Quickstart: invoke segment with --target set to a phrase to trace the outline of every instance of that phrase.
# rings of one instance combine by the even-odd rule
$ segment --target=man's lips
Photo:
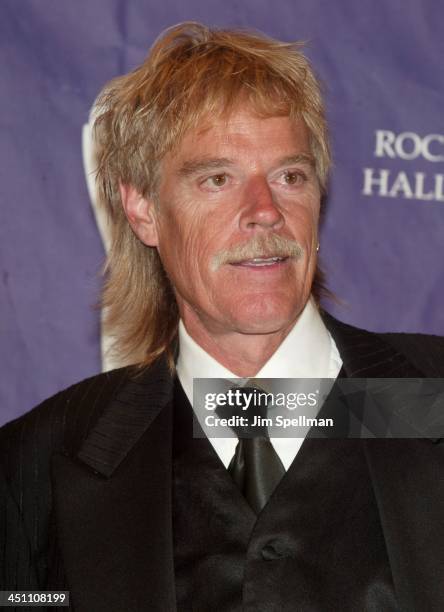
[[[283,257],[276,256],[272,257],[261,257],[244,260],[237,262],[231,262],[231,265],[235,266],[260,268],[274,266],[283,263],[289,259],[288,255]]]

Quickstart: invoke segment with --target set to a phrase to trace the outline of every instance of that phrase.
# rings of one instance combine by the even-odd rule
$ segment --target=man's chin
[[[238,333],[249,335],[260,334],[274,334],[289,331],[293,326],[297,319],[299,314],[299,310],[296,311],[292,309],[290,312],[281,313],[262,313],[256,312],[243,317],[238,312],[235,318],[235,322],[233,327],[237,329]]]

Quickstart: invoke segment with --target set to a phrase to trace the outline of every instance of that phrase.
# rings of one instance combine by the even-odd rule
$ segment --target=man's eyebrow
[[[234,162],[228,158],[209,158],[197,159],[185,161],[179,169],[178,173],[183,176],[188,176],[193,175],[197,173],[204,172],[210,170],[217,170],[223,167],[232,166]]]
[[[307,164],[315,168],[315,159],[312,154],[306,153],[300,153],[298,154],[290,155],[280,159],[276,165],[277,167],[303,163]]]
[[[186,177],[211,170],[218,170],[224,167],[229,167],[234,165],[234,163],[231,159],[223,157],[192,159],[184,162],[177,172],[181,175]],[[315,166],[315,159],[310,153],[298,153],[281,158],[275,165],[279,167],[283,166],[304,163],[313,167]]]

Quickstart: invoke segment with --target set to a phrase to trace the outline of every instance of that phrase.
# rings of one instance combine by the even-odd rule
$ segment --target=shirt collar
[[[336,377],[340,367],[341,361],[335,344],[323,322],[318,310],[312,299],[310,299],[290,332],[275,352],[255,376],[255,378],[319,378]],[[179,326],[179,355],[177,363],[177,372],[181,383],[188,398],[192,401],[193,393],[193,378],[239,378],[207,353],[190,337],[181,319]]]

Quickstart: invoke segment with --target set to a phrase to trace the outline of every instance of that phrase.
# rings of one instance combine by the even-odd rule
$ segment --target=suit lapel
[[[133,447],[155,419],[163,407],[172,401],[173,389],[172,378],[165,361],[159,360],[150,369],[143,372],[133,373],[122,386],[114,398],[106,408],[96,424],[89,434],[79,451],[78,458],[97,472],[105,476],[111,476]]]
[[[343,367],[347,377],[372,378],[422,378],[424,374],[412,365],[407,358],[377,334],[350,326],[337,320],[324,311],[322,317],[336,344],[343,362]]]
[[[165,362],[159,361],[145,373],[127,380],[108,405],[82,445],[76,458],[60,455],[54,458],[53,469],[56,521],[58,525],[58,538],[73,603],[78,612],[113,612],[147,610],[167,612],[175,609],[171,498],[172,379]]]

